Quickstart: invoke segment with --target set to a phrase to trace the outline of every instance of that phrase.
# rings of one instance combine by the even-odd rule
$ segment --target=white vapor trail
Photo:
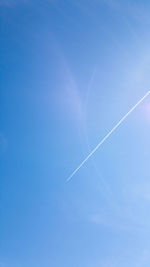
[[[86,162],[98,149],[107,139],[119,126],[130,114],[134,111],[137,107],[150,93],[150,91],[148,91],[133,107],[129,110],[127,114],[123,116],[123,117],[113,128],[98,144],[90,153],[81,163],[73,172],[68,178],[67,181],[68,182],[75,174]]]

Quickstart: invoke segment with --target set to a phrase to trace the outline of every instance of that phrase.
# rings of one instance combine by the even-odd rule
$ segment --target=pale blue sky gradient
[[[0,141],[0,267],[150,267],[150,160],[150,96],[146,99],[110,137],[74,177],[70,182],[66,184],[66,179],[96,145],[150,88],[150,3],[146,0],[133,1],[113,0],[42,0],[0,0]]]

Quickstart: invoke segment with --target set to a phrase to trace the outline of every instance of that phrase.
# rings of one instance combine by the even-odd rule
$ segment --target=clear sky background
[[[43,0],[0,0],[0,267],[150,267],[150,261],[150,96],[146,99],[126,120],[67,184],[66,179],[96,145],[109,131],[150,88],[150,2],[146,0]]]

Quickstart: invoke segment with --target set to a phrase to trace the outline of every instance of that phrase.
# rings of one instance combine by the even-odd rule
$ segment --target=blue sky
[[[141,104],[111,136],[93,156],[67,184],[66,179],[96,145],[129,110],[150,88],[150,3],[146,0],[126,0],[48,0],[0,0],[0,158],[0,267],[138,267],[150,267],[150,261],[150,172],[149,167],[150,149],[150,97],[144,100]]]

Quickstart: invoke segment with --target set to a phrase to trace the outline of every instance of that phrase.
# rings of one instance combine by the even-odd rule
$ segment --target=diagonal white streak
[[[130,114],[134,111],[137,107],[150,93],[150,91],[148,91],[135,105],[131,108],[127,114],[123,116],[123,117],[113,128],[98,144],[90,153],[81,163],[73,172],[68,178],[67,181],[68,182],[75,174],[86,162],[98,149],[107,139],[119,126]]]

